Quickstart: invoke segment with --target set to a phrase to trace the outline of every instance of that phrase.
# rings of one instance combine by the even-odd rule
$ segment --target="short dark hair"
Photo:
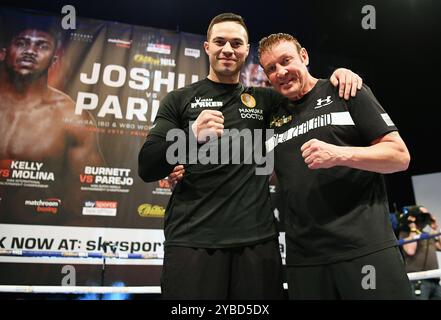
[[[260,59],[262,54],[281,42],[283,41],[290,42],[294,43],[297,49],[297,50],[299,54],[302,47],[298,40],[296,38],[289,34],[283,33],[276,33],[263,38],[259,41],[258,54],[259,59]]]
[[[54,49],[56,50],[61,44],[63,33],[61,29],[61,21],[58,17],[46,15],[31,14],[14,11],[1,12],[0,16],[2,21],[0,26],[2,31],[0,42],[0,47],[8,47],[17,35],[26,30],[35,30],[44,32],[50,35],[54,41]]]
[[[207,30],[207,40],[209,40],[212,29],[214,25],[220,23],[224,22],[231,21],[235,22],[241,25],[245,30],[247,35],[248,41],[249,37],[249,33],[243,18],[239,15],[232,13],[223,13],[214,17],[211,21]]]

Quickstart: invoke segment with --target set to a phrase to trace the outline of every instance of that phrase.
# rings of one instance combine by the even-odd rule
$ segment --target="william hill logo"
[[[138,214],[142,217],[164,217],[165,212],[165,208],[161,206],[157,205],[147,204],[141,204],[138,208]]]

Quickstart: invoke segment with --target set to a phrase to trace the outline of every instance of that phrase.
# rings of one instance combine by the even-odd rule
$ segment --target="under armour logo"
[[[332,103],[333,101],[331,100],[331,96],[327,96],[326,99],[317,99],[317,106],[316,104],[315,109],[322,108],[320,107],[326,106]],[[324,103],[326,104],[323,104]]]

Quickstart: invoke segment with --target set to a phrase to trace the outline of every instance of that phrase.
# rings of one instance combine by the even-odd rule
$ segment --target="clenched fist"
[[[332,144],[326,143],[317,139],[312,139],[303,144],[301,148],[302,156],[310,169],[330,168],[337,165],[341,155],[339,153],[341,148]]]
[[[222,112],[215,110],[203,110],[192,125],[192,130],[194,135],[199,143],[204,143],[208,141],[212,138],[217,137],[223,134],[224,122],[224,118]]]

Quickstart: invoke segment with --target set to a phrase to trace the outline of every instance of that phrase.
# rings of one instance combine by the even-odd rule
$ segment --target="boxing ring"
[[[161,294],[160,286],[134,286],[126,287],[104,286],[53,286],[13,285],[0,285],[0,293],[43,293],[50,294],[54,293],[63,294],[105,294],[114,293],[137,294]],[[107,259],[133,259],[138,260],[163,259],[158,254],[140,254],[120,253],[86,252],[64,251],[48,251],[26,250],[20,250],[0,249],[0,256],[24,257],[64,258],[93,259],[102,259],[104,266]]]
[[[434,270],[430,270],[418,272],[408,273],[409,280],[413,281],[434,278],[441,278],[441,269],[436,269]],[[441,236],[441,233],[429,234],[425,233],[421,233],[410,240],[404,240],[402,239],[398,241],[398,245],[401,246],[405,244],[420,241],[438,237]]]
[[[160,286],[129,286],[125,287],[105,286],[69,286],[13,285],[0,285],[0,293],[17,293],[72,294],[106,294],[113,293],[136,294],[161,294]],[[116,253],[86,252],[62,251],[46,251],[24,250],[18,250],[0,249],[0,256],[29,257],[62,258],[95,259],[102,259],[104,265],[106,259],[137,259],[135,260],[163,259],[156,254],[138,254]],[[413,281],[432,278],[441,278],[441,269],[436,269],[427,271],[408,273],[409,280]],[[411,240],[399,240],[398,245],[402,245],[413,242],[438,237],[441,233],[433,234],[426,234],[424,233]],[[283,288],[287,289],[287,284],[285,283]]]

